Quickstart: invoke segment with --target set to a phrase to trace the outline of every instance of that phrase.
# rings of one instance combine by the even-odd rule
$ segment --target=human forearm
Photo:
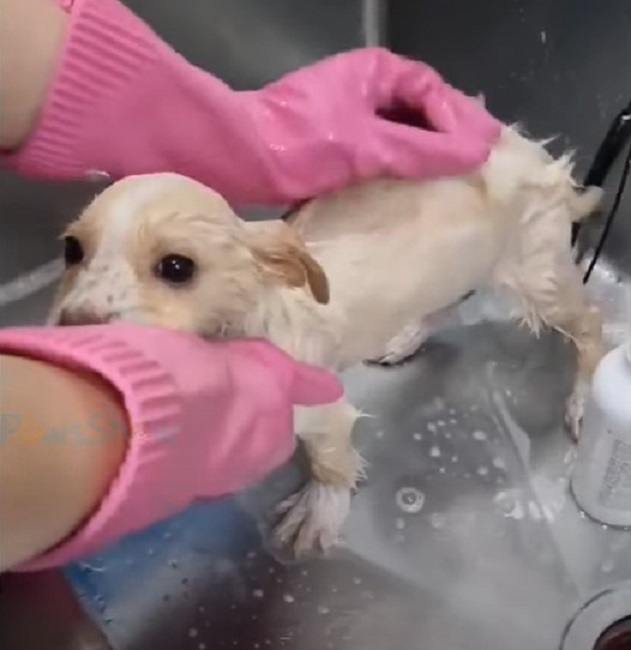
[[[71,5],[67,32],[38,123],[23,147],[3,160],[21,174],[54,179],[77,179],[101,170],[114,179],[133,174],[172,171],[196,178],[236,203],[288,203],[333,190],[360,180],[382,175],[421,178],[469,172],[485,161],[502,126],[474,100],[448,86],[433,69],[423,63],[406,60],[382,49],[370,48],[339,54],[288,75],[256,92],[235,92],[216,77],[190,64],[118,0],[74,0]],[[424,123],[424,127],[402,124],[401,110],[414,123]],[[28,0],[27,5],[39,5],[53,0]],[[6,74],[21,74],[15,64]],[[26,31],[29,44],[35,33]]]
[[[24,143],[35,127],[43,108],[46,96],[62,47],[68,20],[67,14],[55,3],[48,0],[0,0],[0,148],[4,150],[14,150]]]
[[[97,506],[123,459],[128,435],[127,421],[118,395],[103,381],[85,374],[78,374],[50,364],[16,356],[0,355],[0,415],[2,426],[0,447],[0,570],[5,570],[50,548],[71,534]]]
[[[297,363],[284,353],[262,341],[207,342],[194,336],[164,329],[119,323],[103,326],[53,328],[33,327],[0,329],[0,352],[5,373],[2,382],[2,407],[5,414],[18,413],[12,428],[6,428],[0,456],[2,473],[1,494],[2,566],[22,570],[39,570],[72,562],[186,508],[195,499],[220,497],[243,489],[286,461],[295,448],[293,408],[337,401],[342,393],[341,385],[329,373]],[[47,362],[27,362],[23,358],[38,359]]]

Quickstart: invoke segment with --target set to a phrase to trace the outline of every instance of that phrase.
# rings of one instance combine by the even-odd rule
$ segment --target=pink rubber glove
[[[100,171],[116,178],[132,174],[171,171],[182,173],[213,187],[233,203],[284,203],[302,200],[365,178],[383,175],[423,178],[468,172],[486,160],[502,126],[475,101],[452,88],[429,66],[402,58],[382,49],[370,48],[340,54],[293,73],[257,92],[235,92],[215,77],[190,64],[162,41],[147,25],[116,0],[58,0],[71,13],[67,41],[38,128],[20,151],[5,157],[5,162],[23,174],[58,179],[83,177]],[[428,122],[430,131],[384,120],[379,114],[411,113],[414,121]]]
[[[295,363],[287,355],[262,340],[207,343],[196,337],[168,330],[124,324],[59,328],[20,328],[0,330],[0,352],[10,352],[101,375],[121,393],[132,426],[127,453],[118,474],[98,508],[77,533],[56,548],[22,566],[17,570],[35,570],[60,565],[94,552],[127,533],[141,529],[187,507],[194,499],[216,497],[235,492],[254,482],[287,460],[295,449],[293,406],[325,403],[340,398],[342,389],[338,381],[324,371]]]

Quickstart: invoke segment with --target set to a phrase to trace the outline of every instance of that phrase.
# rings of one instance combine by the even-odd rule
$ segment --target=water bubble
[[[475,430],[472,435],[474,439],[478,441],[482,441],[487,440],[488,436],[486,432],[479,430]]]
[[[493,467],[497,468],[498,469],[504,469],[506,468],[506,464],[504,460],[502,458],[498,457],[493,457],[492,462]]]
[[[524,509],[517,496],[517,495],[511,492],[501,491],[494,498],[494,502],[499,508],[502,513],[505,517],[520,520],[524,518]]]
[[[379,430],[375,433],[375,437],[379,439],[383,438],[385,434],[384,435],[384,431],[380,430]]]
[[[614,567],[614,562],[611,558],[607,558],[601,565],[601,571],[605,573],[610,573],[613,571]]]
[[[198,632],[197,628],[193,627],[191,627],[188,632],[189,637],[194,638],[198,636]]]
[[[433,458],[437,458],[441,456],[441,453],[440,448],[436,445],[435,445],[431,447],[430,452],[430,456]]]
[[[326,615],[326,614],[330,613],[330,611],[329,607],[323,605],[319,605],[317,609],[318,613],[322,615]]]
[[[295,599],[293,595],[286,593],[288,594],[284,594],[283,597],[284,602],[289,603],[294,603],[295,601]]]
[[[407,513],[412,514],[420,512],[423,507],[425,500],[425,495],[418,489],[410,486],[399,489],[395,497],[397,505],[401,510]]]
[[[353,579],[353,583],[356,585],[358,585],[362,584],[362,579],[360,577],[356,577]]]
[[[406,528],[406,523],[404,519],[402,518],[397,518],[395,522],[395,525],[398,530],[402,530]]]
[[[543,516],[539,507],[534,501],[529,501],[528,506],[528,510],[530,515],[532,519],[536,521],[540,521]]]
[[[438,420],[437,423],[438,427],[444,427],[446,426],[446,422],[443,420]]]
[[[457,463],[459,459],[458,460],[458,456],[455,455],[451,457],[451,462],[456,463]]]
[[[437,429],[435,424],[431,422],[426,425],[427,430],[433,433],[436,433]]]
[[[259,599],[264,597],[264,591],[261,589],[254,589],[252,592],[252,596]]]
[[[487,476],[489,472],[488,468],[484,466],[481,466],[477,468],[477,474],[481,476]]]
[[[413,435],[413,439],[417,441],[421,441],[422,439],[422,434],[420,433],[414,433]]]
[[[445,467],[440,467],[439,469],[439,473],[443,474],[447,472],[446,471]]]
[[[440,529],[444,527],[445,521],[445,516],[440,513],[432,513],[429,518],[431,526],[436,529]]]
[[[206,650],[206,644],[202,642],[203,643],[199,643],[198,648],[198,650]]]

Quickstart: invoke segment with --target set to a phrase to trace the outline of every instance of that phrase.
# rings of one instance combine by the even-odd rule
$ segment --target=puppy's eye
[[[66,266],[72,266],[81,263],[84,258],[84,251],[80,242],[76,237],[70,236],[66,236],[64,239],[64,259]]]
[[[160,259],[156,267],[155,272],[158,277],[170,283],[177,284],[182,284],[188,282],[193,278],[196,268],[195,264],[193,260],[185,256],[177,254],[169,254]]]

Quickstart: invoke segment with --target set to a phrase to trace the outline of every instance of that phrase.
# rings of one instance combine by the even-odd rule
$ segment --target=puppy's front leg
[[[364,466],[362,459],[351,443],[352,430],[359,415],[358,411],[343,399],[331,405],[296,409],[296,433],[304,441],[309,461],[311,477],[306,485],[279,506],[282,518],[275,532],[276,539],[284,545],[291,544],[297,556],[315,549],[326,551],[336,543],[349,510],[352,490],[363,474]]]

